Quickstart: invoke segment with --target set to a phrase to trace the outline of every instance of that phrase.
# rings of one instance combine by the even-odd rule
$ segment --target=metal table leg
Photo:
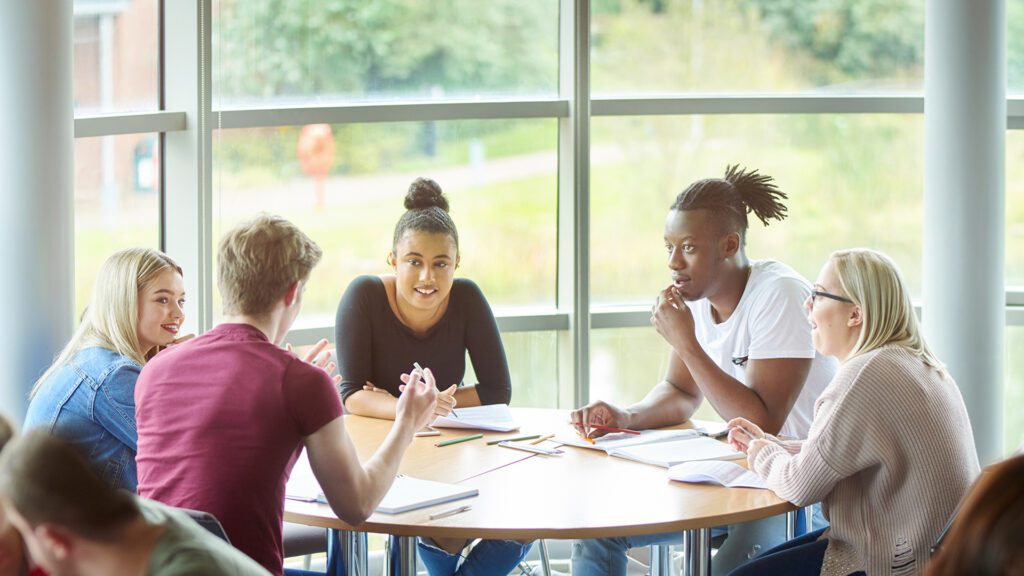
[[[328,528],[327,537],[327,551],[326,576],[345,576],[345,569],[342,563],[342,559],[340,556],[340,531],[333,528]]]
[[[671,573],[671,552],[670,545],[664,544],[650,545],[651,571],[652,576],[669,576]]]
[[[340,531],[340,547],[342,561],[345,571],[345,576],[365,576],[369,575],[368,568],[367,534],[362,532],[346,531]]]
[[[542,569],[542,574],[545,576],[551,576],[550,560],[545,539],[538,539],[537,542],[539,549],[539,553]]]
[[[710,575],[711,560],[710,529],[704,528],[684,531],[684,558],[685,562],[683,574],[687,576],[706,576]]]
[[[796,535],[797,519],[798,512],[795,510],[786,513],[786,540],[792,540]]]
[[[416,576],[417,572],[417,537],[399,536],[399,564],[398,568],[400,576]]]

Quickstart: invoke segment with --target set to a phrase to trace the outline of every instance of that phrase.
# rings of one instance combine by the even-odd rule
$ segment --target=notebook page
[[[740,487],[764,489],[768,488],[764,480],[758,474],[732,462],[716,461],[695,461],[682,463],[671,467],[668,472],[669,479],[678,481],[693,483],[702,483],[707,482],[729,487]]]
[[[625,433],[613,433],[594,439],[594,443],[587,442],[574,431],[559,433],[553,440],[560,443],[577,447],[602,450],[608,453],[614,450],[630,446],[657,443],[687,438],[697,438],[698,432],[692,429],[676,429],[672,430],[643,430],[640,435]]]
[[[724,459],[733,459],[746,456],[732,449],[728,444],[704,437],[695,438],[619,448],[609,453],[611,455],[668,468],[678,463],[697,460]]]
[[[457,417],[450,416],[439,416],[430,425],[434,427],[469,429],[475,429],[504,432],[514,431],[520,429],[508,406],[504,404],[495,404],[482,406],[462,408],[456,408],[454,411]]]
[[[395,480],[392,486],[377,508],[376,512],[388,514],[396,514],[438,504],[460,499],[476,496],[480,493],[476,488],[415,478],[399,475]]]

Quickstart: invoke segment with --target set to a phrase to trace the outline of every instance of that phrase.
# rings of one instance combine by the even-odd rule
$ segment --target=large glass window
[[[885,251],[897,261],[915,294],[921,290],[922,117],[897,115],[747,115],[735,116],[595,118],[593,122],[591,228],[592,299],[596,303],[648,303],[669,281],[663,245],[664,221],[675,196],[696,179],[723,176],[727,164],[740,164],[774,177],[779,188],[787,194],[788,218],[765,227],[751,214],[746,250],[749,257],[779,259],[813,281],[828,255],[835,249],[864,246]]]
[[[158,109],[159,13],[157,0],[74,0],[74,96],[76,112],[97,113]]]
[[[227,105],[274,101],[293,101],[412,98],[433,99],[490,96],[556,96],[558,84],[558,2],[554,0],[455,0],[444,2],[425,2],[414,0],[215,0],[213,7],[214,80],[215,102]]]
[[[595,94],[638,93],[767,92],[819,90],[827,93],[920,92],[923,84],[924,4],[922,0],[595,0],[592,22],[592,80]]]
[[[476,280],[494,308],[554,306],[556,289],[557,131],[556,120],[513,120],[507,121],[467,121],[297,127],[220,131],[214,137],[214,238],[259,210],[279,214],[295,222],[323,248],[325,256],[308,284],[301,325],[332,325],[338,298],[356,275],[387,273],[386,255],[391,248],[394,225],[404,211],[403,200],[409,184],[418,176],[432,177],[445,189],[460,236],[461,263],[457,275]],[[315,167],[314,157],[325,154],[334,159]],[[319,146],[335,152],[298,152]]]
[[[133,247],[159,248],[160,224],[158,137],[157,133],[75,139],[74,213],[75,309],[79,316],[88,303],[99,267],[110,254],[119,249]]]
[[[1018,96],[1024,93],[1024,0],[1009,0],[1006,4],[1007,18],[1007,90],[1010,95]]]
[[[568,378],[560,378],[560,366],[559,351],[566,334],[552,331],[544,332],[507,332],[500,334],[509,364],[512,387],[512,406],[519,407],[562,408],[572,408],[573,400],[571,382]],[[473,369],[472,363],[467,352],[465,383],[477,383],[478,379]],[[312,349],[311,344],[294,347],[295,353],[302,357]],[[328,348],[333,354],[336,350],[333,342]]]
[[[1024,290],[1024,131],[1010,129],[1007,133],[1006,148],[1006,245],[1006,283],[1011,289]]]
[[[643,399],[651,389],[665,378],[672,350],[652,326],[631,328],[599,329],[591,331],[590,385],[590,400],[604,400],[622,407],[628,406]],[[692,417],[699,419],[722,420],[708,402],[702,402]]]
[[[512,407],[561,408],[572,408],[573,398],[571,379],[560,376],[560,350],[565,334],[551,331],[545,332],[506,332],[501,335],[509,365],[512,387]],[[477,379],[467,353],[467,371],[464,382],[475,383]]]
[[[1007,328],[1005,335],[1005,357],[1006,369],[1004,379],[1003,409],[1004,453],[1009,454],[1024,446],[1024,411],[1019,407],[1024,406],[1024,354],[1020,354],[1024,347],[1024,326],[1012,326]]]

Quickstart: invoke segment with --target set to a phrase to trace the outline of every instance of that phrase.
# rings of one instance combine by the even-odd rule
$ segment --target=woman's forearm
[[[383,390],[372,391],[368,390],[359,390],[349,396],[345,401],[345,410],[351,414],[382,419],[395,420],[396,413],[397,398]]]

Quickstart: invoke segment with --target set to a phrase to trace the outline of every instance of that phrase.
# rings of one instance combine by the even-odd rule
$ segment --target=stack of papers
[[[430,424],[434,427],[469,429],[474,429],[503,432],[508,432],[518,430],[520,426],[515,421],[509,408],[506,404],[495,404],[483,406],[462,408],[457,408],[453,411],[457,417],[451,416],[439,416]]]
[[[732,462],[708,461],[694,461],[684,463],[671,467],[668,472],[668,476],[672,480],[691,483],[712,483],[727,487],[740,487],[764,489],[768,488],[763,479],[757,474]]]

